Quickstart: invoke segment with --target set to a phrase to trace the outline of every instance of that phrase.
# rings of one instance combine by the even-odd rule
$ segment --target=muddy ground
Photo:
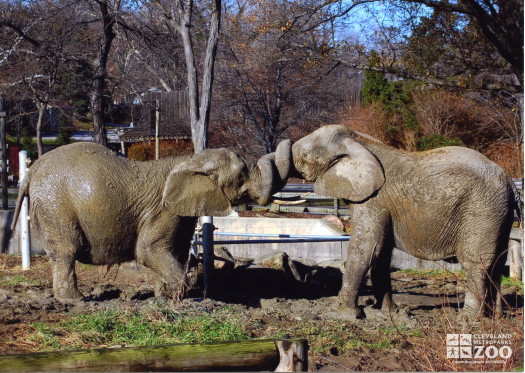
[[[315,281],[299,281],[280,269],[239,265],[216,280],[217,292],[214,297],[203,299],[200,289],[193,290],[181,301],[168,302],[171,308],[199,315],[207,315],[218,309],[228,309],[226,317],[236,320],[251,338],[273,338],[285,335],[308,338],[309,344],[309,371],[444,371],[457,370],[480,371],[523,370],[523,298],[514,287],[507,287],[504,292],[506,303],[504,317],[496,321],[486,318],[476,321],[461,318],[455,309],[462,304],[463,291],[454,275],[393,272],[394,299],[400,309],[392,314],[373,309],[369,285],[365,286],[359,302],[365,307],[366,319],[357,321],[350,320],[338,303],[337,293],[341,283],[340,272],[332,270],[325,273],[317,272]],[[52,296],[52,279],[50,267],[45,257],[33,257],[31,270],[21,271],[21,257],[1,256],[0,261],[0,354],[30,353],[50,349],[37,336],[36,323],[54,325],[75,315],[111,309],[127,312],[139,312],[157,302],[153,295],[153,274],[147,269],[129,263],[108,271],[100,267],[77,264],[79,288],[86,296],[86,302],[73,305],[60,304]],[[510,346],[513,352],[510,358],[502,360],[484,358],[476,361],[447,359],[446,337],[448,333],[475,333],[511,335]],[[94,342],[86,344],[84,348],[102,347]]]

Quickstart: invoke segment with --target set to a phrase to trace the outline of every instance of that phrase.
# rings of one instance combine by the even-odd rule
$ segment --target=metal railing
[[[220,241],[212,240],[213,244],[223,245],[230,244],[253,244],[276,243],[297,243],[320,242],[334,242],[349,241],[351,236],[339,236],[317,235],[302,235],[280,234],[247,233],[227,232],[213,232],[213,236],[226,236],[249,237],[267,238],[255,240],[251,239],[243,240],[239,239],[229,240],[218,240]],[[194,241],[194,245],[202,245],[205,240],[203,237],[201,241],[198,239]]]
[[[349,208],[339,199],[331,197],[322,196],[314,193],[314,183],[289,183],[278,193],[274,195],[278,198],[281,197],[291,197],[308,193],[308,195],[302,198],[307,202],[296,205],[284,205],[274,204],[267,206],[262,206],[255,204],[248,204],[244,206],[235,208],[238,211],[248,210],[255,211],[269,209],[274,212],[284,212],[301,213],[321,215],[333,215],[337,216],[350,214]],[[524,196],[523,190],[524,178],[513,178],[513,182],[520,193],[522,200]]]

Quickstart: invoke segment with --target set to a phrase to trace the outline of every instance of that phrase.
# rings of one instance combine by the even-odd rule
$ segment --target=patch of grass
[[[61,333],[56,329],[51,326],[41,322],[36,322],[32,324],[32,327],[36,329],[37,334],[33,335],[31,339],[32,340],[39,343],[45,349],[60,349],[61,344],[58,338]]]
[[[402,326],[398,326],[396,327],[392,326],[390,327],[378,327],[376,330],[380,333],[382,333],[388,335],[397,335],[402,334],[400,335],[407,336],[420,337],[422,332],[418,329],[410,329]]]
[[[40,286],[41,284],[41,280],[37,279],[35,280],[31,280],[22,275],[18,275],[12,276],[1,275],[0,280],[0,285],[9,286],[17,286],[23,284]]]
[[[154,346],[166,344],[185,343],[199,343],[223,341],[239,341],[249,339],[248,335],[236,319],[219,317],[220,311],[214,311],[210,315],[202,316],[180,314],[170,311],[162,315],[154,310],[137,313],[122,313],[114,309],[88,314],[81,314],[75,315],[69,319],[52,326],[39,323],[33,325],[38,332],[34,339],[40,342],[45,349],[65,349],[119,345],[134,346]]]
[[[501,281],[501,286],[504,288],[512,289],[519,294],[524,295],[524,283],[521,281],[512,277],[502,276]]]
[[[388,333],[383,333],[378,330],[368,331],[364,335],[350,323],[325,323],[322,325],[317,325],[311,321],[304,320],[299,327],[291,333],[296,337],[307,338],[310,350],[316,354],[329,354],[333,349],[337,349],[338,353],[344,353],[345,351],[362,348],[369,349],[381,349],[394,347],[396,337]]]

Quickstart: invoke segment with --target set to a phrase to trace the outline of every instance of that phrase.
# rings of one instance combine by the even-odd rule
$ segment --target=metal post
[[[338,198],[334,198],[334,215],[338,217],[339,217],[339,200]]]
[[[22,269],[25,270],[29,269],[30,265],[30,241],[29,232],[28,209],[28,201],[27,197],[25,197],[22,204],[20,212],[20,249],[22,257]],[[23,150],[19,152],[20,174],[20,181],[21,185],[27,173],[27,151]]]
[[[210,216],[201,217],[202,229],[203,254],[204,284],[204,296],[207,297],[212,293],[213,283],[214,257],[214,246],[213,233],[215,229],[213,225],[213,218]]]
[[[156,100],[156,105],[155,109],[156,111],[155,130],[155,159],[158,160],[160,151],[159,146],[160,148],[159,139],[159,131],[160,111],[160,107],[159,100]]]
[[[4,102],[3,97],[0,97],[0,140],[2,156],[2,171],[1,175],[2,189],[2,208],[7,211],[8,207],[8,181],[7,158],[7,153],[6,134],[5,121],[6,113],[4,110]]]

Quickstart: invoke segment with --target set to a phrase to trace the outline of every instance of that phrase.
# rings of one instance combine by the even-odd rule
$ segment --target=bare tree
[[[122,10],[123,0],[88,0],[91,13],[101,25],[101,32],[97,44],[97,55],[94,64],[94,72],[92,81],[91,100],[92,111],[93,113],[94,141],[105,146],[107,142],[105,125],[104,120],[104,96],[107,85],[108,73],[108,61],[113,41],[116,36],[115,29],[117,25],[117,20]]]
[[[221,18],[221,0],[211,0],[209,8],[207,38],[202,73],[201,88],[199,93],[199,72],[195,53],[194,36],[194,17],[195,5],[193,0],[177,0],[173,2],[158,0],[152,1],[160,10],[165,21],[180,35],[183,44],[187,74],[187,81],[190,109],[190,121],[195,152],[197,153],[208,147],[208,134],[215,61],[217,51]]]
[[[333,32],[331,25],[316,22],[324,14],[320,13],[315,17],[309,17],[309,22],[305,22],[294,15],[294,1],[274,1],[258,2],[247,0],[237,2],[236,7],[224,15],[225,26],[223,32],[225,36],[221,56],[226,63],[221,64],[219,77],[221,114],[220,122],[231,133],[236,133],[235,139],[249,139],[254,148],[251,153],[270,153],[275,151],[278,141],[285,136],[289,136],[291,131],[302,129],[309,131],[311,127],[330,119],[335,105],[329,105],[342,99],[342,89],[335,84],[335,80],[345,81],[344,77],[333,74],[334,62],[327,57]],[[317,28],[312,28],[311,24],[316,24]]]
[[[22,3],[3,13],[5,17],[2,22],[3,28],[11,31],[12,41],[11,48],[7,49],[3,59],[8,73],[2,85],[6,88],[21,87],[27,87],[27,97],[31,98],[37,108],[38,115],[36,123],[36,140],[39,158],[43,153],[42,130],[46,111],[53,96],[59,73],[65,70],[68,62],[77,58],[75,50],[78,39],[76,37],[78,24],[75,20],[76,8],[76,2],[60,1],[50,3],[46,2]],[[12,17],[7,17],[8,13]]]
[[[378,10],[377,6],[384,5],[380,12],[389,14],[396,21],[386,22],[382,19],[377,19],[377,28],[374,34],[382,38],[380,42],[385,49],[384,64],[373,69],[395,75],[401,78],[417,80],[430,84],[463,89],[467,80],[471,88],[518,93],[522,91],[524,58],[523,41],[523,23],[524,15],[523,0],[461,0],[457,1],[441,0],[354,0],[350,2],[339,0],[326,0],[323,4],[305,5],[305,12],[312,14],[328,9],[329,17],[322,18],[320,22],[348,16],[352,10],[365,7],[374,18]],[[441,74],[431,71],[418,72],[413,70],[400,58],[403,54],[402,38],[408,34],[398,30],[399,25],[416,25],[421,16],[426,17],[430,10],[438,13],[461,18],[459,28],[455,31],[462,30],[467,25],[472,31],[470,36],[460,36],[472,42],[472,35],[477,34],[477,40],[467,48],[471,49],[484,44],[486,49],[492,49],[496,52],[488,60],[466,61],[470,65],[463,71],[456,71],[450,74],[446,71]],[[365,70],[371,68],[361,62],[342,57],[337,59],[347,67]],[[472,78],[473,72],[470,68],[483,61],[489,62],[483,71],[475,79]],[[508,67],[492,63],[499,58],[506,62]],[[515,76],[514,80],[508,78],[509,73]],[[387,26],[383,23],[393,24],[398,26]],[[458,55],[458,62],[464,56]],[[399,39],[393,41],[393,35]]]

